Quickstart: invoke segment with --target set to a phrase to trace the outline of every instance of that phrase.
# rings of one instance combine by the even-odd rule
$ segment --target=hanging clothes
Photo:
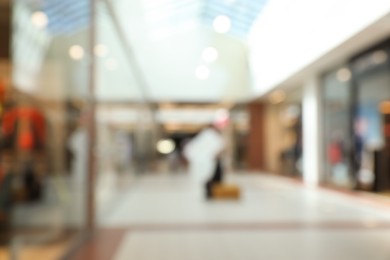
[[[19,149],[23,151],[30,151],[44,148],[45,142],[45,137],[46,133],[45,126],[45,121],[44,117],[41,112],[37,109],[33,107],[15,107],[4,113],[1,128],[3,137],[2,144],[3,148],[10,149],[14,148]]]

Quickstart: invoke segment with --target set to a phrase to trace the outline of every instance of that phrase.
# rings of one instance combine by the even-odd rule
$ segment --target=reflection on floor
[[[238,201],[205,201],[203,187],[185,176],[154,175],[141,178],[126,190],[121,193],[116,200],[112,201],[111,210],[104,215],[100,221],[103,227],[133,227],[137,225],[164,224],[180,224],[247,223],[270,222],[293,222],[342,221],[358,221],[363,223],[379,220],[385,221],[390,220],[390,213],[363,203],[358,203],[349,197],[332,192],[303,189],[300,185],[282,178],[272,177],[258,174],[248,175],[229,175],[227,182],[236,183],[241,187],[243,194],[242,199]]]
[[[228,177],[228,182],[239,184],[244,194],[240,201],[206,201],[203,197],[203,189],[184,175],[163,175],[142,177],[126,190],[122,192],[112,204],[110,212],[100,216],[100,224],[107,229],[120,229],[126,232],[115,256],[116,260],[194,259],[198,260],[217,259],[304,259],[317,260],[328,259],[337,260],[390,259],[390,208],[376,206],[349,196],[330,191],[307,189],[291,181],[281,178],[255,174],[236,174]]]

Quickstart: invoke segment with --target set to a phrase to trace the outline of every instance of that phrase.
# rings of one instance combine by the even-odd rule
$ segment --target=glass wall
[[[131,38],[125,31],[126,22],[117,20],[122,16],[118,15],[124,2],[96,1],[96,37],[94,47],[95,63],[96,67],[95,80],[96,116],[96,172],[95,203],[96,207],[95,216],[98,225],[104,225],[109,218],[109,214],[116,210],[119,200],[125,191],[131,187],[140,175],[151,173],[156,159],[156,146],[158,135],[158,128],[154,118],[155,110],[150,101],[147,79],[140,66],[140,61],[132,44]]]
[[[92,115],[88,105],[90,80],[90,66],[87,47],[90,40],[90,10],[89,1],[80,1],[76,8],[71,1],[26,1],[18,0],[13,2],[12,47],[12,89],[7,97],[2,119],[1,148],[2,170],[5,176],[3,183],[10,191],[8,200],[11,205],[12,233],[11,247],[15,258],[22,259],[29,259],[40,250],[49,250],[46,246],[56,240],[56,249],[51,252],[54,260],[81,238],[87,228],[87,206],[88,138],[88,126]],[[68,12],[73,15],[64,16],[62,12]]]
[[[357,92],[357,96],[354,116],[355,150],[355,167],[354,171],[357,179],[358,188],[380,192],[386,192],[390,191],[390,143],[388,127],[390,123],[390,63],[389,59],[390,47],[390,41],[388,41],[359,56],[352,61],[353,72],[355,76],[354,81],[354,86]]]
[[[323,113],[324,127],[325,183],[342,187],[386,193],[390,190],[390,147],[388,131],[390,99],[390,64],[389,59],[390,41],[388,40],[356,56],[346,65],[326,74],[323,78]]]
[[[116,9],[107,1],[97,1],[93,9],[89,0],[55,0],[33,1],[16,0],[12,2],[11,64],[0,62],[1,133],[0,138],[0,231],[6,247],[0,247],[0,258],[4,255],[18,259],[36,259],[36,254],[44,255],[51,259],[59,259],[64,253],[77,246],[93,228],[105,221],[104,213],[111,209],[124,184],[138,173],[148,172],[155,153],[156,128],[154,122],[154,111],[148,102],[143,75],[137,74],[137,62],[129,47],[129,42],[114,19]],[[13,74],[9,78],[7,69]],[[3,232],[3,227],[10,227]]]
[[[353,185],[351,173],[350,156],[352,148],[351,125],[352,119],[352,111],[351,107],[352,103],[351,80],[351,71],[346,67],[341,67],[326,74],[323,78],[323,89],[322,87],[323,107],[324,136],[323,143],[325,160],[324,169],[324,181],[338,186],[349,187]]]

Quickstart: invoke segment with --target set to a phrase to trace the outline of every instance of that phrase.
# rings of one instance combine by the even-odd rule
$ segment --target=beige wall
[[[278,119],[280,110],[280,106],[267,105],[265,111],[265,162],[266,170],[272,172],[279,172],[279,155],[281,150],[282,142],[280,142],[280,138],[282,135],[282,128]]]

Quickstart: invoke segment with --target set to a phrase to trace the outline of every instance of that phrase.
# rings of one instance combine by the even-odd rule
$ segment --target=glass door
[[[367,53],[354,61],[353,66],[355,77],[355,85],[357,92],[357,96],[354,121],[355,145],[355,172],[358,183],[358,188],[380,192],[386,192],[390,191],[390,108],[390,74],[389,51],[389,42]]]

